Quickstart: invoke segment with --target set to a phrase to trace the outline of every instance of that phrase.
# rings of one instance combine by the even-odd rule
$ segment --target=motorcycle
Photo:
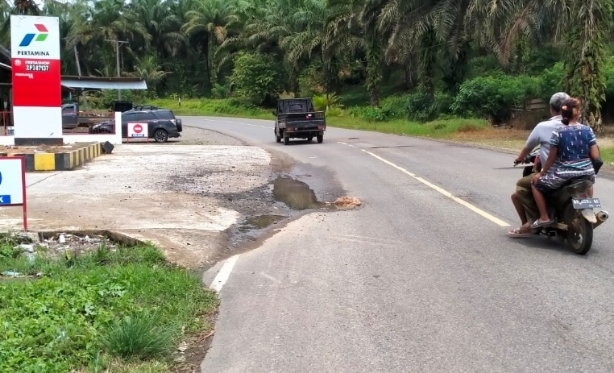
[[[536,235],[542,234],[550,239],[556,237],[563,242],[567,241],[573,252],[580,255],[584,255],[591,249],[594,229],[609,219],[609,212],[601,210],[595,214],[594,210],[602,208],[599,198],[592,198],[588,197],[588,191],[593,184],[587,177],[578,177],[570,180],[560,188],[553,192],[545,195],[548,208],[549,215],[554,217],[555,224],[547,227],[541,227],[532,231]],[[539,158],[539,146],[524,158],[521,164],[530,164],[523,168],[523,178],[541,169]],[[539,217],[530,217],[534,220]],[[519,163],[515,162],[514,167]]]

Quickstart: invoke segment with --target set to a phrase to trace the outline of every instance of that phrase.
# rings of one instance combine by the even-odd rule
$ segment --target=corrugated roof
[[[147,86],[146,81],[136,78],[116,78],[94,77],[84,77],[62,76],[62,85],[64,85],[73,88],[106,89],[140,90],[146,90]]]
[[[136,90],[147,90],[147,85],[144,79],[133,77],[107,77],[81,76],[63,75],[61,79],[61,85],[67,88],[105,89]],[[11,58],[11,54],[9,49],[0,44],[0,56],[5,56],[10,64]],[[11,69],[10,65],[0,62],[0,68]]]

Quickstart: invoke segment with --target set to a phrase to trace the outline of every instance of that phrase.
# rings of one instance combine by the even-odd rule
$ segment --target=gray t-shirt
[[[538,145],[540,145],[540,160],[542,165],[544,165],[548,157],[550,149],[550,141],[553,132],[556,128],[564,125],[561,121],[563,117],[559,115],[553,117],[546,121],[538,123],[529,136],[526,143],[525,148],[533,149]]]

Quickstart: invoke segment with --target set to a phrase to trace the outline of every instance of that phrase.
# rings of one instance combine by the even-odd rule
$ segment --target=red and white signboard
[[[39,140],[44,141],[50,139],[62,139],[61,94],[61,72],[59,18],[53,17],[11,15],[11,56],[13,95],[13,105],[15,129],[15,141],[18,146],[18,139],[27,140]]]
[[[148,138],[148,123],[128,122],[127,125],[127,134],[128,138]]]

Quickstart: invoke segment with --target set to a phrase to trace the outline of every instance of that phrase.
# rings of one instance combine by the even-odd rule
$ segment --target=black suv
[[[181,119],[176,118],[174,114],[171,110],[158,108],[154,106],[137,106],[122,113],[122,136],[124,139],[127,135],[127,122],[140,122],[148,124],[148,137],[160,143],[168,141],[168,138],[177,138],[181,136],[182,128],[182,124]],[[114,121],[106,121],[90,127],[89,133],[114,133]]]

